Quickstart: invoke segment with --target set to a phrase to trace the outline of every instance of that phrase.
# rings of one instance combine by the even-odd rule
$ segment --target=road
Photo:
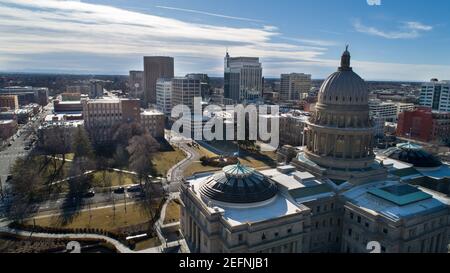
[[[5,181],[7,177],[10,172],[10,169],[14,163],[18,158],[27,156],[30,152],[30,150],[25,150],[25,147],[30,138],[37,130],[37,129],[42,122],[46,115],[50,114],[52,111],[52,106],[50,102],[47,106],[43,107],[41,112],[35,116],[35,120],[23,125],[19,125],[19,129],[17,133],[13,136],[14,140],[13,142],[10,138],[11,146],[7,146],[4,150],[0,151],[0,176],[2,183],[3,189],[7,188]],[[19,137],[16,136],[19,134]]]

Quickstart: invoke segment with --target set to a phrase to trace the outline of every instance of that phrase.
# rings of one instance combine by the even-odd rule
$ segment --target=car
[[[123,194],[125,192],[125,188],[124,187],[120,187],[113,190],[115,191],[112,191],[116,194]]]
[[[140,185],[133,185],[135,186],[130,186],[127,188],[127,192],[141,192],[142,190]]]
[[[24,150],[30,150],[32,148],[30,146],[26,146],[25,145]]]
[[[95,191],[92,189],[89,190],[83,194],[83,197],[86,198],[91,198],[95,196]]]
[[[12,143],[10,141],[8,144],[8,147],[12,146]]]

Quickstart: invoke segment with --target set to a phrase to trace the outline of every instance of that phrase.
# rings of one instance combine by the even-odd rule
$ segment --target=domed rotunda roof
[[[416,144],[408,143],[399,143],[396,147],[390,148],[383,153],[385,155],[390,158],[411,164],[415,167],[422,168],[432,168],[441,166],[442,164],[440,160],[431,154],[423,150],[421,146]]]
[[[367,105],[368,101],[368,89],[364,80],[359,75],[354,72],[350,66],[350,59],[351,57],[347,47],[341,58],[341,65],[338,70],[338,71],[332,74],[325,80],[320,89],[318,101],[323,104],[348,105]]]
[[[218,201],[229,203],[239,203],[241,204],[262,202],[272,198],[277,194],[277,186],[266,177],[253,169],[242,165],[238,162],[237,164],[224,167],[221,172],[215,174],[208,178],[207,180],[200,189],[201,194],[211,199]]]

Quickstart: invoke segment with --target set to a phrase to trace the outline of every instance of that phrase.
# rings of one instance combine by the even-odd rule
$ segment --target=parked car
[[[95,196],[95,191],[92,189],[89,190],[85,193],[83,195],[84,198],[91,198]]]
[[[120,188],[116,188],[113,192],[116,194],[123,194],[125,192],[125,188],[123,187],[118,187]]]
[[[142,190],[140,185],[133,185],[135,186],[130,186],[127,188],[127,192],[141,192]]]

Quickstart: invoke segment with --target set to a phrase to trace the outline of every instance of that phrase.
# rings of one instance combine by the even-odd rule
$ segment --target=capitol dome
[[[272,198],[277,194],[277,188],[275,184],[262,174],[253,169],[237,163],[237,164],[224,167],[222,171],[209,177],[200,189],[201,194],[206,197],[221,202],[242,204],[263,202]]]
[[[318,96],[319,103],[325,104],[348,105],[367,105],[368,101],[368,90],[367,86],[362,78],[354,72],[350,65],[350,59],[351,57],[347,47],[341,58],[341,65],[338,70],[338,71],[332,74],[325,80],[320,89]]]

